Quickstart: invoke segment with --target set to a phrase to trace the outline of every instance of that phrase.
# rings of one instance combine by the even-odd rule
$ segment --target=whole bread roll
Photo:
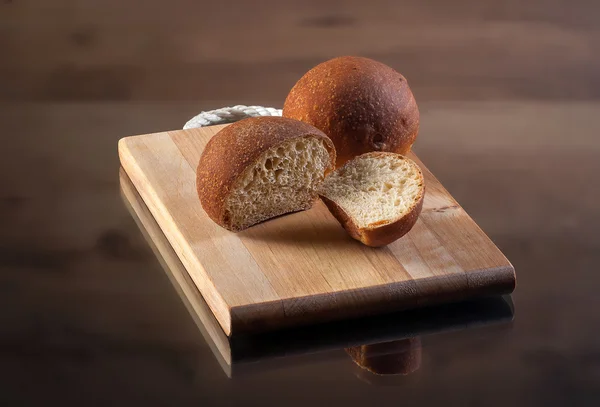
[[[337,156],[336,168],[354,157],[371,151],[386,151],[405,155],[410,149],[417,136],[419,128],[419,110],[406,79],[398,72],[386,65],[367,58],[347,56],[335,58],[320,64],[309,71],[296,83],[285,100],[282,116],[303,121],[317,127],[331,138],[336,148]]]
[[[207,144],[200,158],[197,170],[197,191],[203,208],[210,218],[222,227],[234,231],[239,231],[262,221],[287,213],[310,208],[317,197],[317,190],[327,174],[333,170],[335,159],[335,149],[330,139],[323,132],[308,124],[283,117],[257,117],[239,121],[220,130]]]

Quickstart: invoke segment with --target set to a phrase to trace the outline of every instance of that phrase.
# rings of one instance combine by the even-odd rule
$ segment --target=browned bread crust
[[[309,71],[299,80],[291,90],[284,103],[283,116],[303,121],[320,129],[332,139],[337,151],[337,166],[358,155],[373,151],[385,151],[398,153],[404,155],[409,151],[417,136],[419,128],[419,111],[413,95],[405,78],[398,72],[386,65],[367,58],[346,56],[333,59],[320,64]]]
[[[420,183],[423,185],[418,198],[415,203],[405,215],[401,217],[385,223],[381,225],[368,225],[370,227],[360,228],[350,216],[335,202],[322,195],[320,197],[334,217],[338,220],[351,237],[359,241],[368,246],[374,247],[378,247],[386,245],[400,238],[410,231],[415,224],[422,210],[425,192],[424,179],[421,171],[419,170]],[[367,154],[376,156],[386,154],[386,153],[375,152]]]
[[[400,238],[410,231],[415,224],[422,209],[423,201],[423,195],[416,206],[414,206],[411,211],[401,218],[391,223],[381,226],[372,226],[368,228],[359,228],[349,216],[334,202],[321,195],[322,200],[334,216],[341,224],[351,237],[359,241],[368,246],[375,247],[385,246]]]
[[[257,117],[242,120],[225,127],[212,137],[206,146],[199,161],[196,180],[197,190],[202,207],[211,219],[221,226],[231,230],[231,226],[224,217],[224,204],[235,183],[248,167],[255,164],[263,152],[291,139],[305,137],[312,137],[323,140],[324,144],[330,153],[331,165],[326,174],[333,169],[335,162],[335,149],[331,140],[322,132],[309,124],[287,118],[277,117]]]

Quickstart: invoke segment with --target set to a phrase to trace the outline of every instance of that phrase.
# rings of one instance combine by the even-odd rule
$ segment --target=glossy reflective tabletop
[[[600,39],[596,21],[600,5],[593,1],[481,1],[379,2],[280,2],[233,2],[236,10],[218,8],[215,2],[68,1],[36,2],[0,1],[0,390],[1,406],[155,406],[457,405],[462,406],[587,406],[600,405],[600,238]],[[293,82],[315,63],[338,54],[360,54],[382,60],[401,71],[410,81],[421,111],[421,130],[415,149],[421,159],[512,262],[518,275],[514,295],[252,336],[225,338],[198,295],[182,289],[180,263],[120,173],[116,142],[121,137],[178,128],[200,110],[242,103],[280,106]]]

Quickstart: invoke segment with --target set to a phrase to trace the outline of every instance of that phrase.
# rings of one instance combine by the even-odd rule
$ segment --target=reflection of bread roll
[[[346,56],[332,59],[318,65],[306,73],[291,90],[284,103],[283,116],[303,121],[313,125],[329,136],[335,145],[337,152],[337,166],[358,155],[374,151],[384,151],[405,154],[409,151],[417,136],[419,128],[419,113],[417,105],[406,79],[399,73],[390,67],[368,58]]]
[[[325,177],[333,168],[335,161],[335,149],[330,139],[317,129],[303,122],[279,117],[258,117],[242,120],[222,129],[208,142],[201,156],[197,170],[197,190],[203,208],[210,218],[222,227],[234,231],[239,231],[262,221],[287,213],[310,208],[317,197],[317,189]]]
[[[374,374],[381,375],[408,375],[418,370],[421,364],[421,358],[422,352],[420,338],[416,337],[397,341],[370,345],[363,345],[345,349],[356,364],[362,368]]]

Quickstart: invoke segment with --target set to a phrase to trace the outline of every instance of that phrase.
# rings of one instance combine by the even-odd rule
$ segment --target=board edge
[[[185,256],[177,252],[172,242],[161,226],[156,214],[147,203],[151,202],[155,205],[160,205],[160,199],[153,199],[145,193],[138,183],[144,183],[152,188],[143,172],[139,167],[130,149],[129,143],[142,137],[166,135],[168,136],[168,132],[159,132],[146,135],[122,137],[118,142],[118,153],[121,166],[131,181],[138,193],[142,198],[159,227],[180,259]],[[219,324],[228,337],[231,333],[231,307],[224,299],[219,291],[215,288],[212,296],[208,297],[203,294],[203,297],[211,309]],[[203,275],[203,279],[212,283],[212,281],[206,273],[203,266],[197,268]],[[188,274],[200,292],[202,291],[186,267],[185,267]],[[163,212],[168,213],[168,211]]]
[[[236,305],[230,308],[231,322],[231,334],[262,332],[306,324],[321,323],[357,317],[364,317],[374,313],[388,313],[447,303],[451,303],[485,297],[490,297],[511,294],[516,286],[516,275],[513,267],[508,261],[506,265],[487,269],[460,273],[448,276],[434,276],[417,280],[409,280],[389,283],[363,288],[291,298],[255,304]],[[443,288],[433,297],[415,289],[416,285],[434,285],[439,288],[438,280],[444,280]],[[313,304],[318,311],[295,313],[291,310],[303,302]],[[275,318],[268,311],[270,306],[282,306],[284,310],[283,317]],[[352,307],[348,307],[348,300],[357,295],[367,298],[354,303]],[[332,307],[319,307],[320,303],[339,304]],[[388,301],[381,301],[382,292],[386,295]],[[467,281],[466,289],[464,285],[465,276]],[[335,301],[328,301],[333,296]]]

